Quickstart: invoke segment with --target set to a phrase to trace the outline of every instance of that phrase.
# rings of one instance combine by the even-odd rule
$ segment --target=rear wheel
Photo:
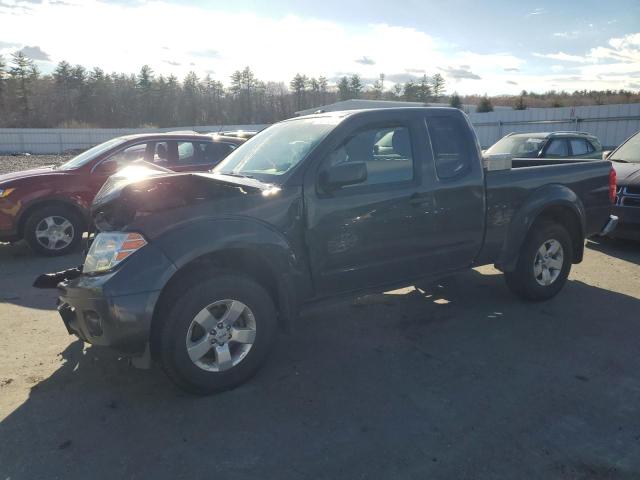
[[[61,206],[50,206],[38,209],[27,218],[24,229],[24,238],[31,248],[37,253],[49,256],[64,255],[74,250],[79,246],[83,232],[83,222],[79,214],[67,207]]]
[[[249,278],[234,274],[221,274],[215,278],[190,287],[179,299],[162,322],[159,340],[158,356],[165,372],[177,386],[192,393],[205,394],[231,389],[249,379],[261,366],[272,345],[277,328],[276,312],[271,298],[264,288]]]
[[[566,229],[561,225],[554,222],[541,222],[533,226],[522,248],[516,268],[513,272],[506,272],[505,277],[508,287],[517,295],[527,300],[537,301],[546,300],[556,295],[563,288],[571,269],[573,254],[571,238]]]

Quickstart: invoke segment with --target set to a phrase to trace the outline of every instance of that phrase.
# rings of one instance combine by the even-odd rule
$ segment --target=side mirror
[[[109,176],[117,172],[119,166],[117,161],[111,160],[106,160],[101,163],[94,169],[94,173],[100,175]]]
[[[610,150],[608,151],[603,151],[602,154],[602,160],[607,160],[610,155],[611,155],[612,151]]]
[[[334,190],[344,186],[353,185],[365,182],[367,179],[367,166],[365,162],[347,162],[330,167],[321,173],[320,178],[321,185],[328,190]]]

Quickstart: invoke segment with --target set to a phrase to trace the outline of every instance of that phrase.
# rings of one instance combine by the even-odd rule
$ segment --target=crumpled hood
[[[612,166],[613,166],[616,172],[617,184],[621,186],[640,185],[640,164],[636,163],[628,163],[612,162]]]
[[[4,185],[8,183],[13,181],[20,180],[37,176],[41,176],[54,174],[57,175],[62,173],[62,171],[57,171],[53,169],[53,166],[47,166],[45,167],[37,168],[0,175],[0,185]]]
[[[275,188],[274,186],[254,179],[209,173],[171,173],[150,169],[144,172],[138,172],[134,175],[127,177],[124,170],[120,175],[112,176],[95,197],[92,207],[92,214],[99,229],[104,230],[116,229],[128,224],[136,218],[211,201],[237,200]]]

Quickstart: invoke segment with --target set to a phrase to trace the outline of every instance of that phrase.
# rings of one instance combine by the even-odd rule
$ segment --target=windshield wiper
[[[622,163],[632,163],[628,161],[627,160],[619,159],[613,159],[609,158],[608,160],[615,162]]]
[[[236,177],[241,178],[249,178],[254,179],[255,177],[250,175],[242,174],[235,172],[217,172],[224,175]]]

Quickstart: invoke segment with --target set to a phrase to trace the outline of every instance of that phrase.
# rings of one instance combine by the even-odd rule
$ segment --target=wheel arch
[[[507,272],[515,270],[520,250],[531,230],[535,225],[545,220],[558,223],[567,229],[572,240],[573,254],[572,263],[579,263],[583,260],[586,226],[584,221],[586,217],[584,206],[576,194],[566,186],[554,184],[537,189],[530,196],[512,219],[508,232],[496,265],[501,271]]]
[[[76,203],[68,199],[53,197],[50,198],[42,198],[32,202],[25,208],[18,218],[17,227],[17,232],[20,238],[24,238],[24,231],[26,223],[30,216],[34,214],[38,209],[56,206],[62,207],[70,210],[79,215],[85,226],[89,224],[89,213]]]

